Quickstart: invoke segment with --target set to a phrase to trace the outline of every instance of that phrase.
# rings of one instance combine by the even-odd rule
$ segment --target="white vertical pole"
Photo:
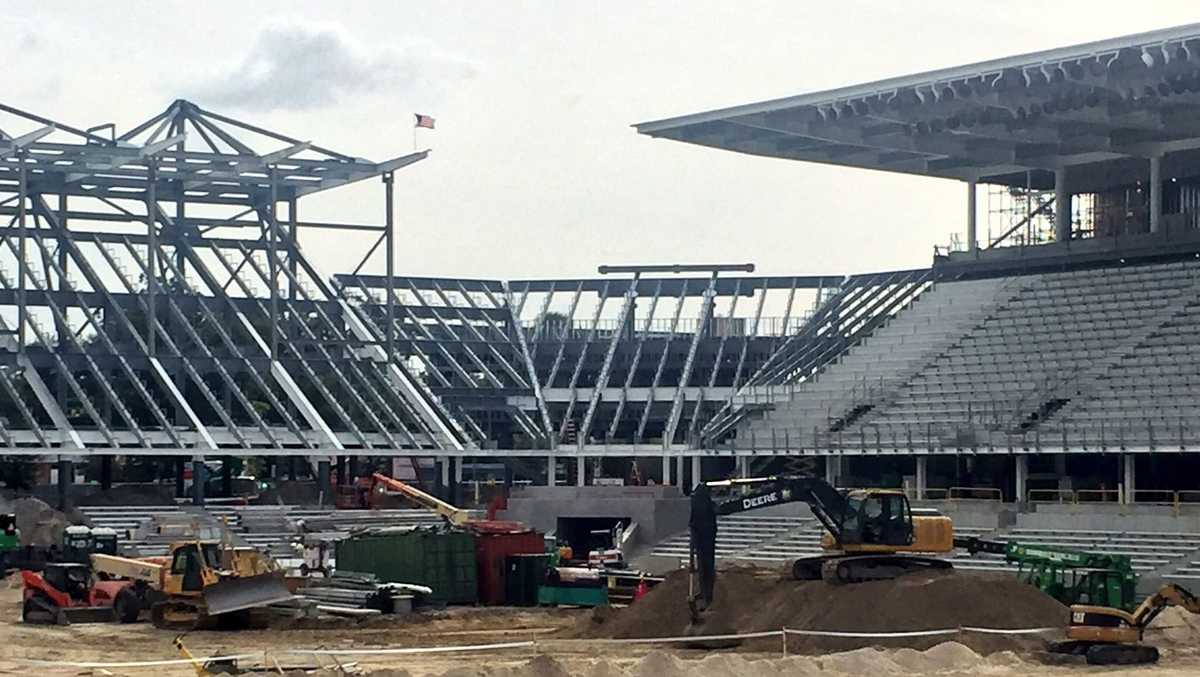
[[[1123,474],[1124,496],[1126,505],[1135,503],[1136,480],[1136,456],[1133,454],[1125,454],[1122,456]]]
[[[1162,155],[1156,155],[1150,158],[1150,175],[1149,179],[1150,201],[1149,229],[1151,233],[1158,233],[1161,228],[1163,189],[1163,184],[1161,168],[1162,160]]]
[[[1014,466],[1016,502],[1024,502],[1027,498],[1028,458],[1026,454],[1018,454],[1014,456]]]
[[[1056,242],[1066,242],[1070,240],[1072,225],[1072,211],[1071,196],[1067,189],[1066,176],[1066,167],[1055,170],[1055,224]]]
[[[977,236],[977,185],[976,180],[972,179],[967,181],[967,248],[968,252],[976,252],[978,247]]]

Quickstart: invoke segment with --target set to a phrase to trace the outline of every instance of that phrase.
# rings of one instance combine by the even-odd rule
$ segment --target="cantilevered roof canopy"
[[[112,199],[142,198],[153,176],[158,200],[234,205],[263,204],[273,193],[278,200],[287,200],[388,173],[426,158],[428,150],[379,162],[353,157],[207,110],[185,100],[176,100],[161,112],[119,135],[114,125],[102,125],[83,130],[0,103],[0,188],[17,186],[22,165],[31,191]],[[18,130],[7,127],[10,120],[23,126]]]
[[[1070,191],[1082,192],[1145,179],[1147,157],[1162,155],[1164,176],[1200,175],[1200,23],[1168,29],[785,98],[638,124],[638,133],[757,155],[941,177],[1025,186],[1029,172],[1036,187],[1052,187],[1054,169],[1069,165]]]

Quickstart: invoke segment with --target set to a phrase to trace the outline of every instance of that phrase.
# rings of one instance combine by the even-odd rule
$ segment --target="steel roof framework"
[[[1070,177],[1071,192],[1094,191],[1106,186],[1145,180],[1145,158],[1162,156],[1167,177],[1195,173],[1200,150],[1200,23],[1176,28],[1001,59],[837,89],[638,124],[639,133],[752,154],[1016,186],[1054,187],[1053,170],[1068,166],[1078,169]]]
[[[386,245],[387,273],[393,273],[393,172],[427,157],[423,151],[380,162],[356,158],[179,101],[119,136],[113,124],[81,129],[0,103],[0,215],[9,221],[0,236],[0,361],[6,368],[0,379],[0,441],[10,453],[154,453],[156,449],[205,453],[395,454],[426,449],[463,449],[467,438],[433,395],[394,358],[390,341],[374,339],[303,255],[297,237],[303,227],[375,232]],[[380,225],[300,222],[297,202],[307,195],[378,176],[383,181],[387,218]]]

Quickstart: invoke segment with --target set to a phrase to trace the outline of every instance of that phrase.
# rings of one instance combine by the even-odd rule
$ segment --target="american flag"
[[[415,114],[416,122],[415,127],[420,128],[435,129],[435,119],[431,116],[420,114]]]

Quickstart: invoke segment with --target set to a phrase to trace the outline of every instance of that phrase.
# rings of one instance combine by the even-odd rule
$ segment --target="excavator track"
[[[1085,654],[1087,663],[1091,665],[1131,665],[1156,663],[1159,658],[1159,650],[1153,646],[1124,644],[1113,644],[1109,645],[1098,645],[1090,647]]]
[[[937,558],[899,554],[839,554],[799,558],[792,563],[792,576],[797,580],[821,580],[835,584],[846,584],[878,580],[890,580],[906,574],[921,571],[945,571],[953,568],[949,561]]]
[[[1160,653],[1156,647],[1139,644],[1110,643],[1073,640],[1065,640],[1050,644],[1049,650],[1054,653],[1084,656],[1088,665],[1135,665],[1157,663]]]

